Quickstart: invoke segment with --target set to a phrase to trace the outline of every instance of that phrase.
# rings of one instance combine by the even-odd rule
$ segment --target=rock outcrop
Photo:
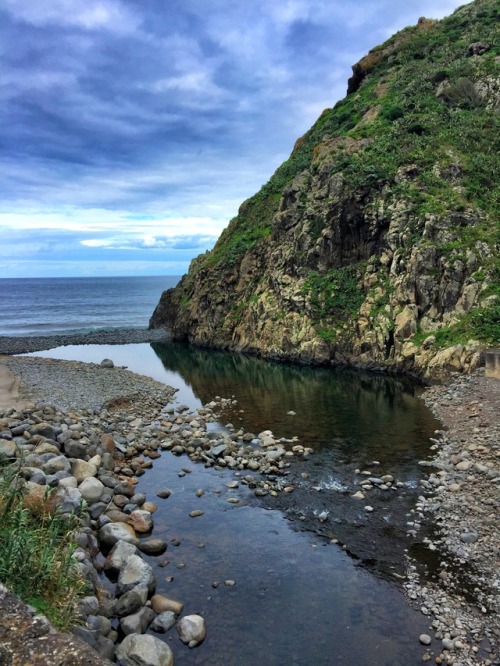
[[[298,140],[290,157],[255,196],[243,203],[236,218],[226,228],[212,251],[197,257],[177,287],[164,292],[150,322],[150,328],[169,328],[173,336],[195,344],[247,352],[270,358],[314,364],[345,364],[392,369],[435,379],[456,371],[469,371],[481,364],[483,347],[500,342],[499,260],[499,159],[500,57],[495,46],[498,6],[494,0],[475,0],[440,22],[420,18],[418,25],[401,31],[354,66],[346,98],[323,112],[311,130]]]

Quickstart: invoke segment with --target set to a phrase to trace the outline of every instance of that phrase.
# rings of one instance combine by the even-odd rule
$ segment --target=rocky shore
[[[410,562],[406,589],[409,600],[428,616],[434,639],[424,634],[420,641],[428,647],[423,659],[439,663],[467,665],[478,664],[486,666],[500,663],[500,523],[499,519],[500,497],[500,380],[484,377],[482,370],[468,376],[457,376],[447,385],[439,385],[428,388],[424,396],[425,402],[448,429],[438,432],[433,445],[434,454],[428,478],[422,482],[422,493],[408,527],[411,532],[426,523],[434,526],[432,536],[423,540],[429,551],[438,555],[436,575],[430,579]]]
[[[173,663],[173,651],[154,635],[177,629],[180,639],[193,647],[202,641],[207,630],[203,617],[194,615],[178,600],[155,594],[156,581],[152,567],[142,558],[142,553],[161,558],[168,544],[153,535],[156,503],[167,501],[171,490],[165,488],[153,499],[135,492],[136,481],[164,450],[210,467],[234,469],[235,483],[248,486],[257,498],[286,498],[299,491],[294,481],[300,474],[289,474],[293,459],[307,460],[312,452],[297,441],[276,438],[269,430],[255,435],[228,425],[224,433],[207,428],[232,401],[218,398],[193,413],[185,406],[172,407],[173,388],[117,367],[46,359],[3,357],[0,361],[21,379],[23,406],[0,412],[0,451],[22,465],[22,475],[29,492],[40,493],[50,486],[56,489],[63,511],[74,512],[85,499],[86,507],[75,555],[76,565],[89,584],[88,596],[81,602],[82,625],[75,634],[95,649],[97,655],[82,663],[119,663],[149,666]],[[470,376],[456,376],[450,384],[429,387],[423,398],[447,429],[436,432],[433,461],[422,461],[430,473],[422,482],[422,493],[407,525],[409,537],[425,533],[423,542],[430,556],[439,559],[430,576],[409,558],[405,585],[408,601],[429,618],[429,634],[422,634],[423,660],[446,664],[486,666],[500,663],[498,508],[500,504],[499,427],[500,383],[477,372]],[[8,623],[19,624],[15,611],[1,612],[0,632],[5,654],[25,655],[22,637],[9,629]],[[11,608],[8,593],[0,595],[0,612]],[[38,645],[30,644],[31,656],[41,649],[43,662],[44,638]],[[81,663],[70,660],[74,644],[66,661],[61,655],[61,664]],[[320,534],[325,523],[317,516]]]
[[[134,491],[137,480],[163,451],[185,456],[208,467],[233,469],[240,478],[233,485],[244,484],[253,490],[256,496],[292,491],[285,478],[290,459],[309,455],[311,451],[292,441],[276,440],[268,430],[257,435],[230,428],[223,432],[207,432],[207,426],[228,401],[220,398],[193,413],[185,406],[170,406],[175,390],[151,379],[114,366],[110,360],[99,365],[49,359],[4,357],[0,362],[21,378],[22,406],[0,411],[0,453],[18,465],[26,492],[38,497],[53,487],[61,512],[69,514],[83,510],[74,566],[88,583],[88,593],[78,606],[82,623],[73,633],[94,649],[105,664],[117,660],[124,666],[167,666],[175,660],[168,644],[145,631],[161,634],[175,626],[181,641],[191,647],[199,645],[206,635],[205,618],[195,614],[182,615],[184,603],[155,593],[156,583],[153,567],[142,558],[141,554],[160,557],[169,545],[152,534],[157,502],[167,500],[171,492],[167,487],[153,501]],[[10,594],[0,595],[0,608],[3,612],[0,633],[7,637],[3,648],[14,660],[28,658],[20,635],[12,629],[19,624],[20,615],[10,610]],[[56,639],[51,628],[32,632],[39,642],[30,644],[30,659],[36,656],[42,664],[49,634],[51,650]],[[62,641],[61,664],[72,664],[73,641],[67,658],[62,656],[68,637]],[[194,519],[204,512],[195,510],[191,515]],[[38,627],[41,620],[35,616],[31,621]],[[30,621],[23,610],[24,626]],[[93,656],[87,663],[101,663]]]

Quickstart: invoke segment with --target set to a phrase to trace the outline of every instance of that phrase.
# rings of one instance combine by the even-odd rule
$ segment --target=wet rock
[[[184,607],[183,603],[172,599],[165,596],[156,594],[151,599],[151,605],[154,611],[158,614],[168,611],[170,611],[177,615],[181,613]]]
[[[152,537],[139,543],[139,550],[144,553],[150,555],[160,555],[164,553],[167,549],[167,544],[164,540],[160,538]]]
[[[145,607],[134,613],[125,617],[122,617],[120,621],[120,627],[125,635],[134,634],[144,634],[155,617],[154,611],[150,608]]]
[[[110,523],[100,528],[99,533],[99,539],[101,544],[106,548],[110,548],[115,545],[119,541],[124,541],[131,544],[138,545],[139,541],[132,527],[123,523]]]
[[[206,627],[204,618],[198,615],[189,615],[182,618],[177,624],[176,628],[182,642],[186,644],[192,649],[202,643],[206,636]]]

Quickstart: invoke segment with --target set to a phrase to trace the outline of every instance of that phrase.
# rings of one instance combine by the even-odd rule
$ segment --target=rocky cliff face
[[[499,215],[500,58],[498,48],[498,3],[494,0],[476,0],[440,22],[421,19],[416,27],[406,28],[354,65],[346,98],[324,112],[309,132],[298,140],[290,157],[255,196],[244,202],[212,251],[196,258],[176,289],[165,291],[149,323],[152,328],[169,327],[174,337],[194,344],[249,352],[272,358],[317,364],[343,363],[411,372],[428,378],[443,376],[453,370],[469,370],[480,364],[482,347],[500,342]]]

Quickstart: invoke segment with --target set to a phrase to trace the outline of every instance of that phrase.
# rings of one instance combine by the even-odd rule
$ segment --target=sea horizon
[[[123,329],[145,329],[163,291],[176,285],[181,276],[163,275],[148,276],[84,276],[31,278],[1,278],[0,283],[0,336],[27,337],[85,333],[102,330]]]

